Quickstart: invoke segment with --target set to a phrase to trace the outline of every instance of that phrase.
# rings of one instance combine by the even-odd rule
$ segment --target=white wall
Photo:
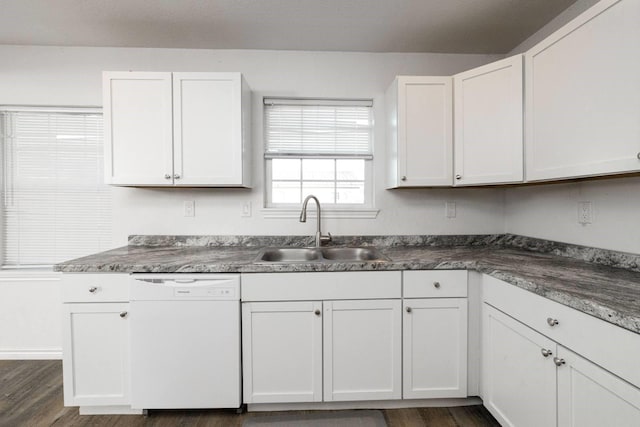
[[[301,224],[294,218],[265,220],[259,211],[263,204],[262,116],[262,96],[269,95],[303,97],[374,98],[375,121],[375,203],[380,212],[377,219],[328,219],[324,229],[335,234],[419,234],[498,233],[503,231],[503,190],[480,189],[385,191],[385,152],[384,91],[397,74],[434,75],[449,75],[498,59],[497,55],[395,54],[313,52],[162,49],[85,48],[0,46],[0,57],[11,59],[0,66],[0,104],[43,105],[101,105],[101,71],[106,70],[187,71],[242,71],[253,92],[254,188],[250,190],[230,189],[158,189],[114,188],[114,246],[124,245],[128,234],[313,234],[313,223]],[[457,201],[458,218],[445,219],[444,202],[448,200]],[[184,200],[196,200],[196,215],[193,219],[182,217]],[[241,204],[251,200],[254,214],[249,218],[240,218]]]
[[[505,232],[589,246],[635,253],[640,253],[640,230],[637,212],[640,212],[640,178],[633,177],[600,180],[592,180],[560,184],[547,184],[532,186],[508,188],[505,192]],[[510,54],[521,53],[533,46],[557,29],[597,2],[597,0],[579,0],[535,34],[513,50]],[[577,220],[577,210],[579,201],[592,201],[595,217],[592,224],[580,225]]]

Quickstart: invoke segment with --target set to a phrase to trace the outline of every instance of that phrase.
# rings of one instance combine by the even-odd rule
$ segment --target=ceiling
[[[325,51],[485,53],[507,53],[572,4],[576,0],[2,0],[0,7],[0,44],[30,45],[137,47],[176,48],[304,50]]]

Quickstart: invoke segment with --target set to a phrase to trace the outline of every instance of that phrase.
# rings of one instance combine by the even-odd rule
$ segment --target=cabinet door
[[[552,426],[556,425],[556,367],[553,361],[557,345],[552,341],[485,303],[483,309],[482,370],[482,397],[485,406],[503,426],[527,427]],[[544,356],[542,350],[551,352]]]
[[[317,402],[322,400],[322,302],[259,302],[259,303],[242,303],[243,381],[244,403],[303,402]]]
[[[455,136],[454,143],[455,185],[490,184],[499,184],[523,181],[523,75],[522,54],[454,75],[454,122]]]
[[[401,399],[401,300],[357,300],[355,301],[324,301],[324,401],[330,401]]]
[[[404,300],[403,337],[403,398],[436,398],[467,397],[467,298],[435,298],[433,299],[418,299]]]
[[[73,304],[64,304],[63,343],[64,405],[70,406],[128,405],[130,401],[129,358],[129,328],[127,316],[128,303],[91,303],[87,304],[75,303]]]
[[[603,0],[528,51],[525,56],[526,102],[526,181],[544,180],[613,174],[640,170],[640,55],[634,54],[640,42],[640,3],[636,0]]]
[[[105,72],[103,76],[103,105],[105,140],[105,183],[119,185],[143,185],[164,186],[173,185],[172,106],[171,73],[151,72]]]
[[[418,77],[402,76],[397,78],[397,175],[394,180],[397,187],[434,186],[451,186],[452,179],[452,77]]]
[[[243,176],[242,105],[242,88],[241,75],[237,73],[173,73],[174,117],[174,148],[176,185],[189,186],[228,185],[241,185]]]
[[[640,390],[598,366],[570,351],[560,346],[557,357],[563,360],[565,364],[558,367],[558,425],[563,426],[587,427],[614,426],[640,426]]]

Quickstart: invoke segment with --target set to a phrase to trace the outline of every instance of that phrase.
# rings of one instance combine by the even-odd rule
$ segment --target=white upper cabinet
[[[455,177],[454,186],[470,185],[499,184],[519,182],[523,181],[523,74],[522,55],[518,55],[455,75],[453,79],[454,83],[454,160]]]
[[[526,180],[531,181],[615,174],[640,170],[640,56],[637,52],[640,41],[640,2],[636,0],[602,0],[591,8],[526,53],[525,62],[526,88]]]
[[[246,187],[250,185],[250,91],[240,73],[157,73],[135,72],[105,72],[103,78],[104,115],[105,119],[105,181],[110,184],[136,186],[175,186]]]
[[[172,185],[173,168],[172,143],[172,82],[171,73],[155,72],[104,72],[103,85],[103,108],[105,128],[105,183],[117,185]]]
[[[452,186],[452,77],[398,76],[386,92],[388,124],[388,188],[436,186]]]

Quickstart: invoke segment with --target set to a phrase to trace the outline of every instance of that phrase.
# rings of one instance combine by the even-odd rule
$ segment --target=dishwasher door
[[[133,275],[131,289],[130,316],[132,407],[138,409],[223,408],[237,408],[241,406],[240,323],[239,275]]]

